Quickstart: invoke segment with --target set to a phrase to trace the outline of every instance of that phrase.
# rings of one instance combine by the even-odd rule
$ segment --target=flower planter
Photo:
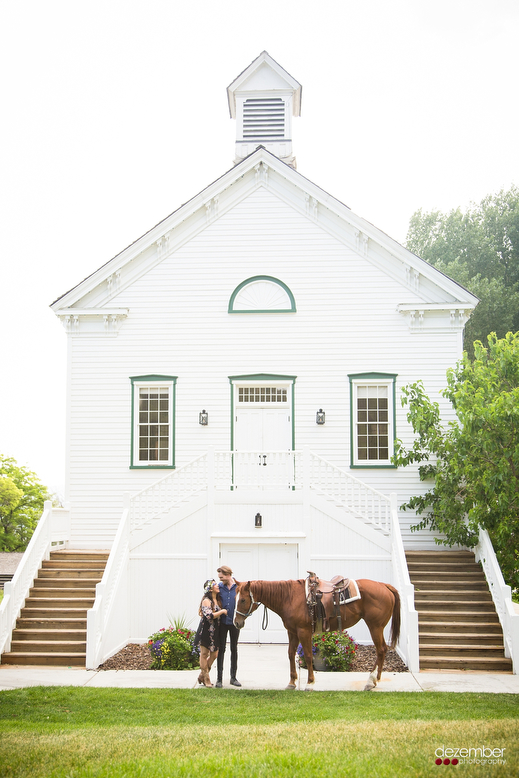
[[[316,671],[329,671],[330,668],[327,665],[325,661],[322,657],[315,653],[312,658],[313,668]]]
[[[324,672],[343,672],[349,670],[355,655],[357,647],[355,643],[347,633],[346,631],[334,631],[325,633],[317,633],[312,636],[312,661],[314,670]],[[300,667],[306,668],[302,646],[299,644],[297,651],[297,656]]]

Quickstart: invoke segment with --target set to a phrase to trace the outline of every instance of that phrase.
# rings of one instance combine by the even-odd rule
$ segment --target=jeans
[[[239,630],[232,624],[227,624],[220,622],[220,636],[219,651],[217,659],[217,674],[218,680],[223,680],[223,675],[224,655],[226,649],[227,635],[229,633],[231,654],[230,663],[230,675],[231,679],[236,678],[237,668],[237,647],[239,634]]]

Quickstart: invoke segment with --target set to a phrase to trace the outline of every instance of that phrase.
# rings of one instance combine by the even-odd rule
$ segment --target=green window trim
[[[176,388],[177,376],[154,374],[130,377],[131,385],[131,435],[130,458],[130,469],[150,470],[175,469],[175,428],[176,406]],[[161,464],[159,459],[139,462],[139,447],[138,443],[139,435],[138,429],[139,425],[139,405],[138,401],[140,388],[144,388],[152,384],[161,389],[167,388],[168,392],[168,420],[167,424],[168,428],[167,439],[168,437],[167,460],[165,464]]]
[[[288,286],[278,279],[265,275],[259,275],[247,279],[238,285],[232,294],[229,302],[228,313],[233,314],[270,313],[296,313],[296,305],[294,296]],[[259,281],[267,281],[280,287],[287,296],[291,307],[261,309],[257,308],[243,309],[235,309],[234,306],[236,299],[242,290],[247,286],[255,283]]]
[[[394,442],[396,438],[396,382],[397,374],[377,372],[365,372],[348,375],[350,387],[350,469],[397,469],[391,462],[391,458],[394,452]],[[378,464],[369,464],[378,460],[362,460],[358,459],[358,438],[356,434],[357,427],[356,412],[358,408],[354,405],[358,386],[372,386],[377,385],[387,385],[390,389],[389,395],[388,420],[390,422],[388,459],[382,461]]]

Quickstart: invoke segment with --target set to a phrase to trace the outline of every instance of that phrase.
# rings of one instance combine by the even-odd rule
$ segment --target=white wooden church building
[[[436,548],[430,533],[409,531],[416,518],[395,508],[423,487],[414,468],[396,469],[391,462],[395,437],[410,443],[411,433],[401,401],[401,387],[420,378],[431,397],[439,401],[447,370],[461,357],[463,327],[478,300],[464,288],[417,257],[297,171],[292,141],[292,122],[301,112],[301,85],[264,51],[227,89],[230,113],[236,125],[235,159],[231,169],[52,305],[66,330],[69,343],[67,423],[67,545],[74,549],[111,549],[111,555],[93,610],[89,611],[87,665],[94,666],[128,642],[142,641],[173,618],[183,615],[194,622],[204,580],[222,564],[230,565],[238,579],[300,578],[312,569],[325,578],[337,573],[391,582],[402,591],[405,622],[400,652],[412,663],[417,627],[403,549]],[[248,621],[241,640],[284,643],[287,634],[274,616],[263,634],[259,614]],[[349,631],[359,640],[370,638],[363,624]]]

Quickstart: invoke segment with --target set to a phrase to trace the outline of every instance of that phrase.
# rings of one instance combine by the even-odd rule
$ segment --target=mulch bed
[[[128,644],[125,648],[99,666],[99,670],[150,670],[152,661],[147,644]],[[351,667],[351,672],[371,672],[375,662],[376,654],[374,646],[365,646],[359,645],[354,661]],[[395,650],[389,649],[386,655],[384,666],[384,672],[406,672],[408,669]]]

